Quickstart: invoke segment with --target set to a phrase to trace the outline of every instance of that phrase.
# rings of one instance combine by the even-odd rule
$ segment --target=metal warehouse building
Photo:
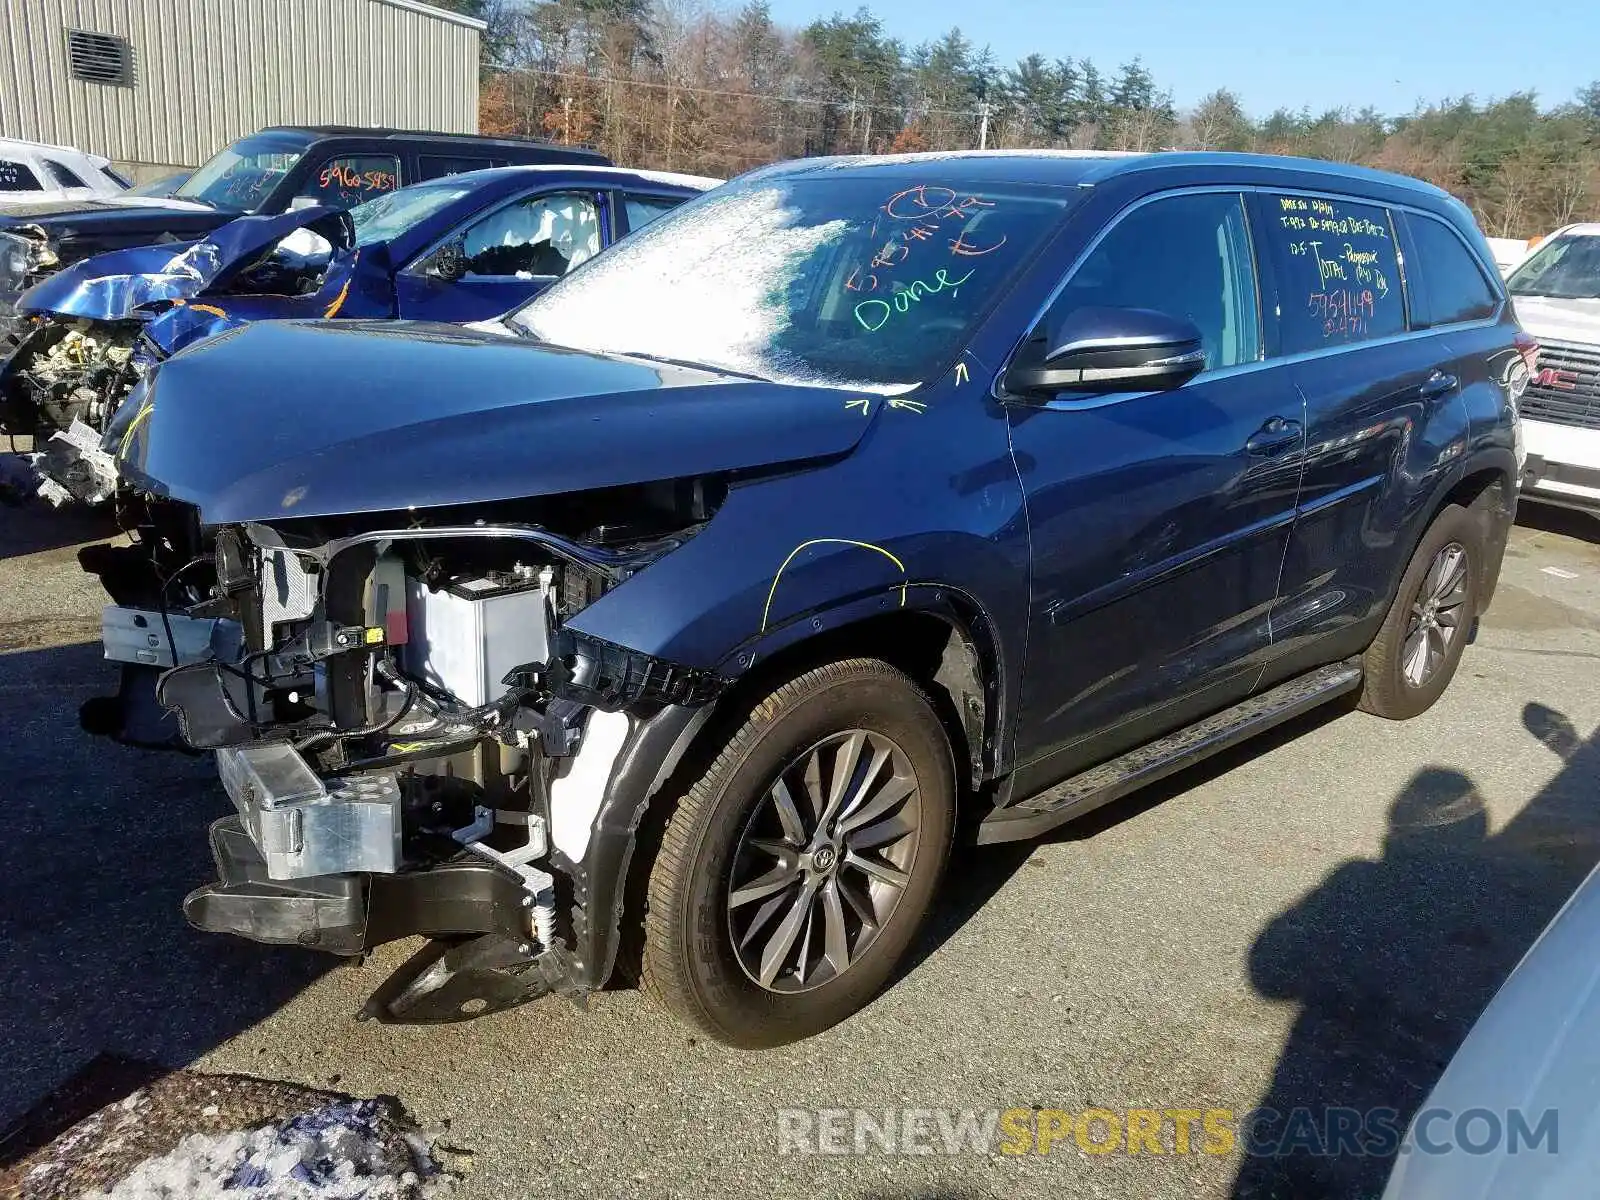
[[[480,22],[413,0],[0,0],[0,135],[67,145],[108,156],[127,173],[144,178],[199,164],[236,137],[273,124],[341,124],[476,133]]]

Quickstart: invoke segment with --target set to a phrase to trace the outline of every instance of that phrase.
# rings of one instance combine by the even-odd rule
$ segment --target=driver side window
[[[499,209],[469,226],[461,237],[466,266],[465,277],[539,277],[560,276],[599,252],[601,245],[598,206],[592,194],[569,193],[525,198]]]
[[[1047,323],[1051,328],[1078,307],[1141,308],[1188,319],[1200,330],[1208,370],[1259,360],[1261,343],[1255,270],[1242,196],[1234,193],[1196,193],[1165,197],[1136,208],[1118,221],[1083,261],[1052,305]]]

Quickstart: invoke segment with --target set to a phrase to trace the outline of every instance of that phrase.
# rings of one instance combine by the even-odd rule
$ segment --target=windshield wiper
[[[770,378],[756,374],[694,361],[673,358],[640,351],[628,350],[613,350],[607,352],[615,355],[657,362],[664,364],[762,382],[771,382]]]

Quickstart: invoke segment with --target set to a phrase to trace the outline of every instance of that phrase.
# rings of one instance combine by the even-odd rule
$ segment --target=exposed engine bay
[[[224,526],[204,540],[188,506],[148,500],[135,520],[140,543],[84,558],[118,603],[104,613],[106,655],[159,677],[155,699],[174,714],[187,748],[213,751],[236,813],[211,829],[219,882],[189,895],[185,915],[201,929],[352,955],[399,936],[424,932],[434,941],[369,1001],[365,1015],[396,1021],[461,1020],[558,990],[579,997],[609,965],[584,960],[593,886],[587,856],[611,771],[628,739],[657,713],[703,706],[723,685],[715,675],[655,659],[568,628],[568,619],[695,533],[720,503],[720,488],[695,479],[517,503],[470,521],[439,511],[426,523],[392,517]],[[85,725],[109,723],[99,700],[86,707]]]
[[[69,322],[43,322],[27,341],[27,353],[13,369],[18,388],[8,389],[7,425],[29,423],[38,431],[61,431],[79,419],[101,431],[139,373],[133,362],[139,326],[102,324],[81,320]],[[15,395],[15,408],[8,400]]]
[[[138,322],[109,323],[36,319],[0,380],[0,428],[33,435],[35,451],[27,458],[37,478],[37,494],[56,506],[75,501],[90,504],[104,503],[115,491],[117,475],[112,457],[100,447],[113,417],[157,354],[143,340]]]

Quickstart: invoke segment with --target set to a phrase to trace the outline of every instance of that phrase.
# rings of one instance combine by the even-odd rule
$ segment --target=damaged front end
[[[219,880],[189,896],[185,912],[199,928],[352,955],[415,933],[431,943],[374,998],[367,1011],[383,1020],[452,1020],[516,1003],[555,987],[580,995],[607,981],[617,957],[636,833],[739,667],[732,656],[770,590],[767,565],[728,557],[737,585],[700,571],[702,595],[651,604],[652,590],[728,534],[731,507],[765,481],[850,455],[870,424],[812,390],[681,366],[592,355],[431,324],[256,322],[193,347],[156,368],[118,445],[122,510],[135,512],[137,544],[83,552],[114,602],[104,613],[105,654],[125,672],[120,695],[84,706],[86,729],[147,744],[165,740],[163,709],[185,748],[215,753],[235,809],[212,833]],[[366,381],[329,396],[326,381]]]
[[[514,517],[465,523],[366,520],[358,527],[234,525],[221,528],[191,571],[208,595],[183,610],[107,610],[108,655],[122,630],[129,650],[150,630],[151,661],[180,664],[160,675],[156,699],[174,713],[188,747],[213,751],[236,813],[212,825],[211,842],[219,879],[186,898],[185,915],[199,929],[356,956],[395,938],[421,934],[431,941],[372,997],[363,1015],[407,1023],[455,1020],[505,1008],[556,989],[578,997],[603,982],[615,951],[617,855],[630,847],[636,807],[622,768],[641,745],[684,731],[723,684],[715,675],[650,658],[572,629],[567,619],[690,536],[715,506],[703,484],[669,484],[593,501],[653,515],[656,528],[619,539],[604,513],[589,533],[557,534],[547,506],[536,523]]]
[[[13,334],[0,348],[0,430],[33,438],[33,451],[6,469],[0,485],[55,505],[103,504],[115,495],[119,482],[110,435],[119,413],[150,368],[190,344],[261,314],[249,307],[229,311],[205,300],[220,297],[293,297],[315,292],[326,280],[336,257],[353,245],[354,231],[347,213],[318,208],[280,216],[240,218],[200,242],[129,248],[88,258],[39,280],[38,273],[48,268],[38,247],[29,247],[23,271],[18,280],[31,288],[14,302]],[[22,243],[15,234],[0,237]]]

